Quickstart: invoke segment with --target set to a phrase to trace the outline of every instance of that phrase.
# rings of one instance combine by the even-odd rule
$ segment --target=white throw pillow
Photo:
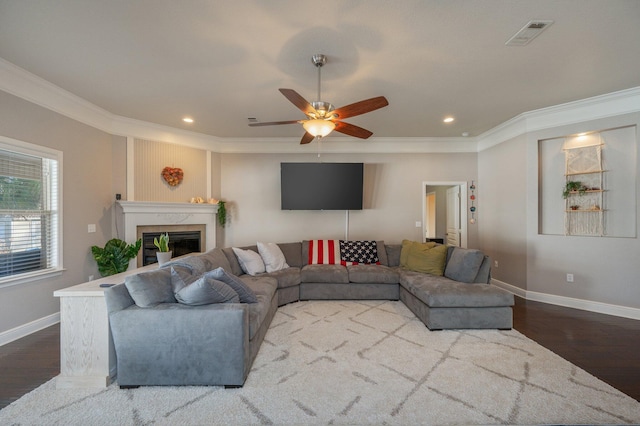
[[[242,269],[245,273],[253,276],[266,271],[264,262],[259,254],[252,250],[246,250],[238,248],[232,247],[233,250],[239,262]]]
[[[290,267],[287,263],[284,255],[282,251],[278,245],[274,243],[267,243],[257,242],[257,247],[260,255],[265,264],[266,272],[273,272],[281,270]]]

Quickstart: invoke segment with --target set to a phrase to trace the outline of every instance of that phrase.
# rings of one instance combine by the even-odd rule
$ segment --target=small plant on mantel
[[[563,198],[565,199],[572,193],[578,193],[579,195],[583,195],[587,189],[586,186],[581,183],[583,182],[577,181],[567,181],[565,187],[563,190]]]

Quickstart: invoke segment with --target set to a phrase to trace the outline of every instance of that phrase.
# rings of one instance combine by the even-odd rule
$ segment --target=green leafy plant
[[[224,201],[219,201],[218,204],[218,211],[217,213],[219,225],[223,227],[226,225],[227,221],[227,217],[226,202]]]
[[[562,194],[565,199],[572,193],[573,193],[577,192],[579,195],[583,195],[587,189],[582,183],[583,182],[575,181],[570,181],[566,182],[565,187],[563,190],[563,194]]]
[[[124,241],[116,238],[108,241],[103,248],[96,246],[91,247],[92,254],[98,265],[98,270],[103,277],[112,275],[126,271],[129,264],[129,260],[137,256],[142,244],[141,238],[133,244],[128,244]]]
[[[161,252],[167,252],[169,251],[169,247],[168,245],[169,241],[169,237],[168,233],[163,233],[165,234],[160,234],[160,238],[154,238],[154,244],[158,249]]]

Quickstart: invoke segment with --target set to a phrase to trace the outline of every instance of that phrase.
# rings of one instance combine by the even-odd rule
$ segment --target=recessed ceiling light
[[[189,117],[186,117],[182,119],[183,122],[188,123],[193,123],[194,121],[193,119]]]
[[[449,117],[444,118],[443,122],[444,121],[446,123],[450,123],[454,121],[454,117],[449,116]]]

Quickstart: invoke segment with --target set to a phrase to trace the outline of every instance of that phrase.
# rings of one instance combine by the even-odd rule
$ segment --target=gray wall
[[[102,245],[112,236],[112,193],[114,186],[112,179],[112,149],[114,138],[110,135],[4,92],[0,91],[0,132],[3,136],[38,145],[49,147],[63,152],[63,257],[65,270],[60,276],[7,287],[0,288],[0,333],[59,312],[59,301],[52,296],[55,290],[87,281],[89,275],[99,276],[96,265],[90,253],[91,245]],[[88,234],[87,224],[97,224],[97,232]]]
[[[640,114],[635,113],[530,132],[480,152],[478,156],[479,201],[482,220],[479,224],[480,247],[498,261],[500,266],[492,270],[492,277],[526,291],[529,296],[558,302],[571,301],[573,305],[580,305],[582,301],[589,301],[591,305],[600,304],[604,308],[611,305],[640,309],[640,293],[639,276],[640,242],[636,236],[632,238],[563,236],[539,234],[538,200],[539,196],[538,141],[579,133],[640,124]],[[617,191],[628,191],[629,197],[635,197],[636,206],[627,213],[635,217],[635,228],[638,229],[638,204],[640,183],[637,172],[635,178]],[[566,273],[573,273],[575,279],[573,283],[566,282]],[[638,145],[638,133],[626,143]],[[636,153],[635,164],[640,164]]]
[[[351,211],[349,217],[349,239],[381,239],[391,243],[399,243],[403,239],[422,240],[421,229],[415,227],[416,221],[422,221],[422,205],[424,201],[422,181],[470,181],[476,179],[477,157],[476,153],[446,154],[327,154],[322,156],[323,162],[365,162],[365,182],[364,209],[360,211]],[[316,154],[305,155],[293,154],[222,154],[222,197],[228,201],[231,221],[221,234],[224,246],[255,244],[257,240],[274,242],[293,241],[312,238],[345,238],[345,211],[280,211],[280,162],[317,162]],[[477,227],[469,227],[468,247],[478,247]]]

